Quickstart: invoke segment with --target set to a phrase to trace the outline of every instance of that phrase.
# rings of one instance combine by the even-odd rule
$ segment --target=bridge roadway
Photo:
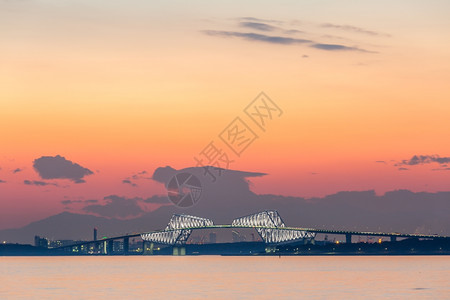
[[[351,236],[365,236],[388,237],[393,241],[395,241],[399,238],[413,238],[436,239],[446,239],[450,237],[446,236],[421,234],[388,233],[383,232],[361,231],[334,230],[309,228],[289,227],[252,226],[231,225],[195,226],[182,228],[182,230],[218,229],[225,228],[233,229],[244,228],[256,229],[258,228],[265,229],[282,230],[303,231],[315,233],[327,234],[344,235],[346,238],[346,243],[351,243]],[[112,242],[116,240],[124,240],[124,251],[128,253],[128,244],[130,238],[141,237],[141,233],[134,233],[125,235],[101,239],[99,240],[85,241],[65,246],[56,247],[51,249],[58,250],[69,249],[78,247],[91,245],[93,244],[97,246],[101,244],[108,245],[109,251],[105,252],[105,254],[112,251]],[[158,230],[144,233],[152,233],[165,232],[178,231],[181,229],[166,229],[164,230]]]

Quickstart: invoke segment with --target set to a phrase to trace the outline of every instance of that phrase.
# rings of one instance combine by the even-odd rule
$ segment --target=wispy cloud
[[[167,196],[154,195],[154,196],[148,198],[143,201],[146,203],[150,203],[163,204],[170,203],[170,202]]]
[[[48,185],[59,186],[55,183],[52,183],[43,181],[29,180],[24,180],[23,184],[24,183],[26,185],[44,186],[50,186]]]
[[[276,44],[290,45],[297,44],[311,43],[312,41],[310,40],[293,38],[280,36],[275,36],[253,33],[248,32],[246,33],[242,32],[228,31],[205,30],[202,32],[210,36],[229,37],[238,37],[246,40],[262,42]]]
[[[280,25],[284,23],[284,22],[278,20],[270,19],[266,19],[251,17],[241,17],[236,19],[242,22],[251,22],[268,23],[278,24]]]
[[[349,31],[357,33],[364,34],[372,36],[390,36],[390,35],[383,33],[365,29],[364,28],[348,25],[340,25],[329,23],[325,23],[320,25],[322,26],[320,27],[328,28],[332,28],[341,30],[345,31]]]
[[[213,36],[226,37],[236,37],[251,41],[262,42],[266,43],[288,45],[305,44],[309,44],[310,47],[322,50],[329,51],[354,51],[361,52],[374,53],[374,52],[359,48],[336,44],[327,44],[315,43],[311,40],[269,35],[260,34],[252,33],[247,32],[247,33],[231,31],[204,30],[203,33]]]
[[[152,178],[148,176],[148,172],[144,170],[131,175],[132,176],[127,177],[124,179],[122,181],[123,184],[128,184],[134,187],[135,187],[139,186],[133,181],[144,179],[150,179]]]
[[[347,52],[351,51],[365,53],[379,53],[377,52],[368,50],[354,45],[350,46],[339,43],[329,43],[320,41],[324,38],[337,38],[331,35],[317,35],[317,40],[313,40],[309,38],[288,37],[290,35],[305,34],[305,32],[294,28],[286,28],[288,23],[290,27],[294,23],[298,25],[298,22],[294,22],[287,23],[275,20],[262,19],[251,17],[244,17],[242,18],[236,18],[239,27],[258,32],[249,32],[218,30],[202,30],[203,33],[210,36],[223,37],[231,37],[240,38],[249,41],[286,45],[304,45],[316,49],[331,52]],[[364,29],[359,27],[347,25],[339,25],[328,23],[314,25],[326,28],[333,28],[345,31],[350,31],[367,34],[372,36],[385,35],[385,34]],[[308,36],[314,36],[314,33],[309,33]],[[269,35],[262,33],[269,33],[278,33]]]
[[[377,52],[370,51],[356,47],[351,47],[343,45],[337,44],[327,44],[317,43],[310,46],[317,49],[319,49],[329,51],[356,51],[370,53],[375,53]]]
[[[289,29],[282,31],[286,34],[295,34],[304,33],[304,32],[299,30],[293,29]]]
[[[135,180],[142,179],[151,179],[151,177],[148,177],[148,172],[144,170],[145,171],[142,171],[132,175],[131,178]]]
[[[0,179],[0,183],[6,183],[6,181]]]
[[[137,187],[137,184],[128,179],[126,179],[122,180],[123,185],[124,184],[128,184],[134,187]]]
[[[257,22],[240,22],[239,25],[241,27],[249,28],[261,31],[273,31],[277,29],[277,27],[265,23]]]
[[[450,171],[450,167],[446,167],[442,168],[435,168],[431,170],[433,171]]]
[[[80,203],[90,204],[97,203],[100,201],[94,199],[84,200],[74,200],[66,199],[68,200],[63,200],[62,199],[61,204],[68,205]]]

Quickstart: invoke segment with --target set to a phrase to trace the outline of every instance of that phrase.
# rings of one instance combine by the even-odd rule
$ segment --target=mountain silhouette
[[[397,190],[378,195],[373,191],[345,191],[319,198],[306,198],[267,194],[259,195],[250,190],[249,185],[251,178],[267,175],[261,173],[198,167],[187,168],[179,170],[169,167],[156,168],[152,179],[166,185],[174,175],[182,173],[191,173],[201,181],[201,197],[193,207],[181,208],[174,205],[166,205],[135,218],[123,220],[98,216],[65,212],[52,216],[17,229],[0,230],[0,240],[22,243],[32,243],[34,236],[38,235],[52,239],[92,240],[92,229],[98,227],[99,236],[117,236],[129,233],[138,233],[165,228],[172,214],[186,214],[209,218],[217,224],[229,224],[234,218],[264,210],[276,209],[288,226],[356,230],[365,230],[412,233],[433,233],[450,235],[450,192],[429,193],[425,192],[416,193],[406,190]]]

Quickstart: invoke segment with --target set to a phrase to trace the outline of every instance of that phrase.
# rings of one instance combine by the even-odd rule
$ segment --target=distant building
[[[36,235],[34,239],[35,243],[35,246],[38,247],[48,248],[49,246],[49,240],[45,238],[41,238],[41,237]]]
[[[64,246],[72,245],[81,241],[69,240],[50,240],[49,243],[49,248],[54,248]]]

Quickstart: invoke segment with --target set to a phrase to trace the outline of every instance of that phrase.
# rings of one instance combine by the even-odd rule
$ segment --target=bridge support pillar
[[[143,255],[147,254],[147,246],[148,248],[147,243],[144,239],[142,242],[142,253]]]
[[[397,237],[395,236],[391,236],[390,239],[391,242],[396,242],[397,241]]]
[[[107,250],[107,243],[108,242],[104,241],[102,243],[102,254],[106,255],[107,253],[108,255]]]
[[[143,255],[153,255],[154,243],[150,243],[146,241],[143,241]]]
[[[184,247],[173,247],[173,255],[176,256],[182,256],[186,255],[186,248]]]
[[[125,237],[123,241],[123,245],[124,255],[128,255],[129,251],[129,237]]]
[[[347,234],[345,235],[346,239],[346,243],[350,244],[351,242],[352,244],[352,235],[351,234]]]
[[[113,240],[109,240],[107,243],[107,247],[106,254],[111,255],[114,253]]]

